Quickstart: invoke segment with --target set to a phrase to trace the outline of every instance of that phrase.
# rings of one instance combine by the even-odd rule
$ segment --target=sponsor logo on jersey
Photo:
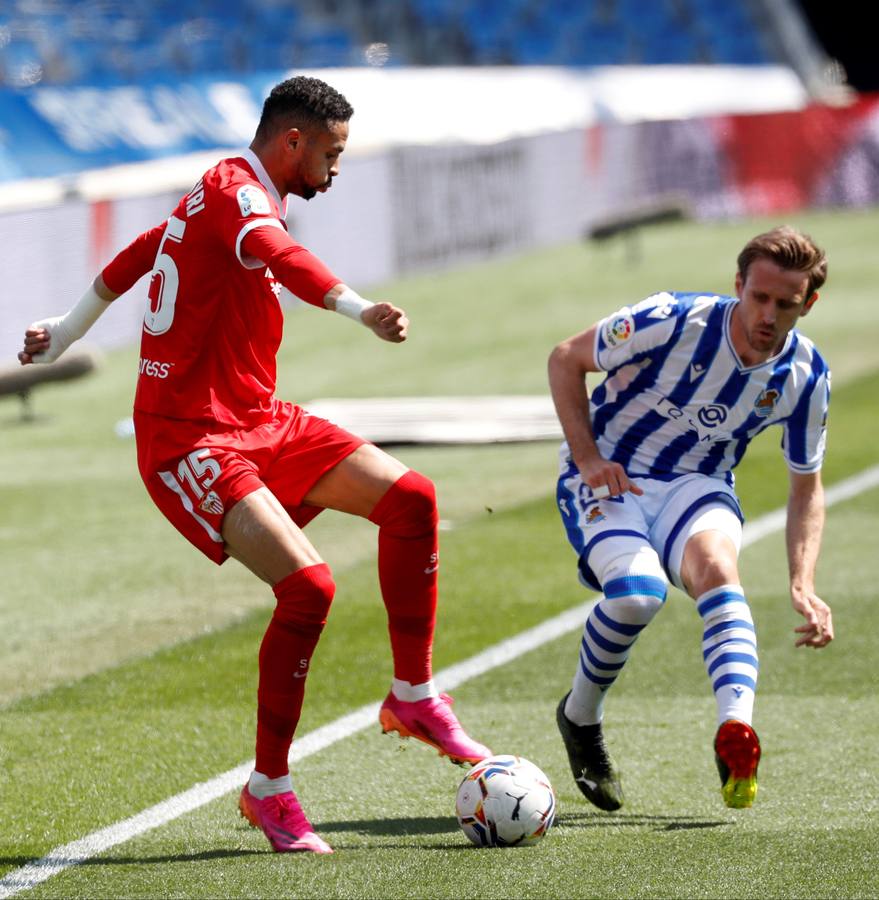
[[[635,326],[633,316],[626,314],[613,317],[605,324],[603,336],[606,344],[611,347],[618,347],[630,338],[634,331]]]
[[[765,389],[757,398],[754,405],[754,413],[761,418],[766,418],[773,412],[776,404],[780,396],[780,391],[773,389]]]
[[[210,489],[198,504],[200,509],[207,513],[217,515],[222,515],[224,511],[224,506],[221,499],[217,493]]]
[[[260,189],[252,185],[244,185],[237,191],[237,198],[242,215],[246,217],[252,214],[267,214],[271,213],[271,207],[267,195]]]
[[[700,408],[697,414],[700,423],[706,427],[713,428],[721,424],[726,421],[728,415],[728,411],[727,407],[721,404],[710,404]]]
[[[709,404],[698,409],[694,417],[685,410],[670,403],[668,399],[664,397],[657,402],[657,406],[660,412],[670,419],[687,425],[697,433],[700,441],[711,442],[715,437],[709,432],[726,421],[730,410],[722,404]],[[710,430],[705,434],[705,429]]]
[[[144,358],[140,358],[139,363],[139,374],[149,377],[165,379],[169,376],[170,369],[175,363],[156,361]]]

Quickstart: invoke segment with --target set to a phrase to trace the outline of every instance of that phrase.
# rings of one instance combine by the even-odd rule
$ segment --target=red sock
[[[309,662],[326,621],[335,589],[330,569],[325,563],[302,568],[283,579],[274,586],[277,605],[260,647],[256,755],[255,770],[271,778],[280,777],[288,773],[288,755],[294,732],[300,716]]]
[[[379,525],[378,550],[379,581],[388,616],[388,624],[396,678],[418,685],[432,678],[431,659],[437,600],[438,545],[436,496],[433,482],[411,469],[394,483],[377,504],[368,519]]]

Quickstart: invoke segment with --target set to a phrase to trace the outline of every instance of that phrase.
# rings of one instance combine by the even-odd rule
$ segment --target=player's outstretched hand
[[[583,480],[593,490],[593,497],[600,499],[610,496],[618,496],[628,492],[638,495],[643,495],[643,490],[629,478],[623,466],[618,463],[606,460],[602,457],[596,457],[586,462],[576,461]]]
[[[387,302],[378,302],[362,312],[362,320],[378,337],[384,340],[397,343],[402,342],[407,338],[409,321],[403,310]]]
[[[795,647],[806,646],[816,648],[825,647],[834,637],[834,632],[830,607],[819,597],[813,592],[792,590],[791,595],[793,608],[805,618],[805,623],[793,629],[799,636],[795,643]]]
[[[18,354],[18,359],[22,365],[34,363],[49,363],[57,359],[67,347],[60,335],[53,341],[53,326],[57,324],[57,320],[52,319],[34,323],[26,329],[24,338],[23,349]]]

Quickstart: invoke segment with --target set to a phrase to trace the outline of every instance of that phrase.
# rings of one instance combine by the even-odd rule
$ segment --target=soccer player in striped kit
[[[436,617],[438,568],[436,495],[432,481],[360,438],[275,396],[277,354],[284,322],[279,300],[282,285],[310,304],[348,316],[382,340],[398,343],[406,339],[409,319],[398,306],[364,300],[286,232],[287,194],[309,199],[328,190],[338,175],[353,110],[346,98],[319,79],[300,76],[282,82],[269,93],[251,147],[209,169],[168,218],[139,237],[106,266],[78,303],[64,316],[37,322],[26,329],[21,364],[52,362],[145,273],[153,272],[142,337],[134,417],[139,469],[150,496],[174,527],[217,565],[234,556],[271,587],[276,604],[259,652],[255,768],[239,797],[240,813],[263,831],[275,851],[333,852],[308,821],[292,788],[287,759],[303,701],[306,677],[335,593],[332,573],[301,529],[325,507],[368,518],[378,526],[378,574],[388,622],[395,677],[378,715],[383,730],[422,740],[456,763],[472,764],[492,752],[466,734],[451,709],[451,698],[436,691],[430,663]]]
[[[668,581],[692,596],[703,622],[703,657],[716,699],[718,724],[714,746],[725,804],[736,809],[753,805],[761,748],[752,721],[758,666],[756,631],[737,569],[743,521],[732,472],[755,436],[774,423],[783,428],[782,450],[790,472],[786,535],[792,607],[805,619],[797,628],[796,646],[823,647],[834,638],[830,607],[815,593],[814,579],[824,520],[821,474],[831,373],[812,343],[793,326],[812,309],[827,275],[826,256],[809,237],[785,225],[750,239],[738,257],[734,296],[661,292],[613,314],[555,346],[549,360],[549,383],[566,440],[561,449],[557,499],[568,538],[577,554],[580,581],[603,594],[587,616],[572,688],[557,707],[557,719],[578,788],[598,808],[615,811],[624,803],[620,779],[601,734],[605,692],[619,676],[636,638],[665,602]],[[607,373],[590,398],[585,382],[587,372]]]

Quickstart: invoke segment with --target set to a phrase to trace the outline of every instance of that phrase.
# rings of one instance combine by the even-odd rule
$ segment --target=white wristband
[[[340,295],[336,298],[335,305],[335,311],[356,321],[363,323],[362,316],[362,312],[376,304],[363,298],[350,288],[346,287]]]
[[[112,301],[103,300],[96,292],[91,284],[78,302],[66,313],[62,316],[39,321],[32,324],[31,328],[44,328],[49,332],[50,346],[48,350],[33,356],[33,363],[49,363],[54,361],[75,341],[83,336],[106,310]]]

